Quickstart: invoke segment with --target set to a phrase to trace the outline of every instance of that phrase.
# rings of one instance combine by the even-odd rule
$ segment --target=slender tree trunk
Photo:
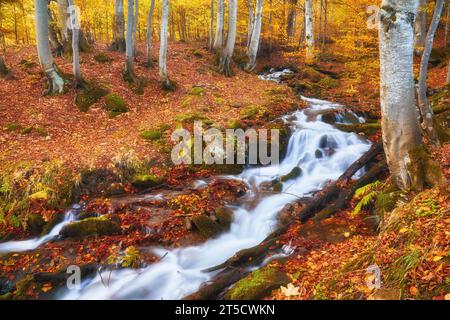
[[[58,72],[53,60],[49,44],[48,19],[48,8],[47,1],[38,0],[34,0],[35,8],[36,41],[39,60],[43,70],[47,76],[49,82],[47,94],[61,94],[64,90],[64,81]]]
[[[135,0],[134,12],[133,27],[133,49],[134,55],[136,58],[137,48],[137,32],[138,28],[139,10],[139,0]]]
[[[134,69],[134,38],[135,38],[134,33],[134,28],[135,22],[134,24],[135,14],[135,0],[128,0],[127,20],[126,43],[126,59],[124,79],[129,82],[136,82],[136,77]]]
[[[232,76],[233,72],[231,66],[231,62],[234,51],[235,44],[236,40],[237,28],[237,0],[229,0],[228,26],[228,31],[226,47],[223,49],[220,61],[219,68],[219,72],[227,76]]]
[[[269,47],[269,56],[271,56],[273,48],[273,42],[272,38],[273,28],[273,12],[272,14],[273,8],[273,0],[269,0],[270,7],[269,10],[268,29]]]
[[[439,138],[435,129],[433,121],[433,112],[427,97],[427,86],[428,66],[429,60],[433,46],[435,32],[439,24],[444,2],[444,0],[436,0],[436,4],[433,17],[427,34],[420,67],[418,92],[419,102],[419,106],[422,122],[422,127],[428,136],[431,143],[437,146],[440,146]]]
[[[169,78],[167,68],[167,61],[168,39],[168,29],[169,9],[169,5],[168,0],[162,0],[162,15],[160,43],[159,64],[159,70],[160,78],[163,88],[167,90],[171,90],[175,88],[173,88],[173,84]]]
[[[450,60],[449,58],[447,69],[448,70],[447,73],[446,84],[449,85],[450,85]]]
[[[297,10],[297,6],[298,0],[289,0],[289,6],[287,22],[287,35],[289,39],[295,37],[296,30]]]
[[[112,44],[110,47],[111,50],[124,52],[126,48],[125,37],[125,28],[124,5],[124,0],[115,0],[114,23],[114,39]]]
[[[382,127],[384,148],[388,165],[394,181],[398,187],[404,190],[421,190],[424,186],[424,163],[418,156],[423,148],[419,125],[415,99],[413,67],[414,41],[414,17],[417,12],[417,0],[383,0],[380,12],[379,34],[380,48],[380,77],[381,93],[380,98],[382,113]]]
[[[305,34],[307,47],[306,48],[306,59],[307,63],[310,63],[314,61],[314,34],[313,19],[313,15],[312,0],[305,0]]]
[[[249,48],[252,37],[255,20],[255,16],[254,9],[253,0],[247,0],[247,4],[249,12],[248,19],[248,23],[247,38],[246,47]]]
[[[68,0],[57,0],[57,4],[60,28],[61,28],[61,37],[63,44],[70,42],[69,30],[68,26],[69,16],[68,7],[69,5]]]
[[[152,68],[154,66],[153,62],[152,47],[152,27],[153,23],[152,23],[155,4],[155,0],[151,0],[151,3],[150,8],[148,14],[148,24],[146,37],[147,43],[147,53],[146,51],[147,58],[147,66],[148,68]]]
[[[214,7],[215,3],[215,0],[211,0],[211,9],[210,26],[210,38],[209,47],[212,52],[214,49],[214,19],[215,11]]]
[[[225,10],[224,0],[218,0],[217,16],[216,29],[215,39],[214,46],[214,50],[218,51],[222,49],[223,43],[224,24],[224,20]]]
[[[7,76],[10,72],[5,63],[2,57],[0,57],[0,77],[2,77],[2,78]]]
[[[426,9],[427,1],[425,0],[419,0],[418,14],[417,15],[415,23],[414,30],[415,33],[414,38],[415,52],[419,55],[421,54],[424,48],[426,39],[426,27],[427,29],[426,20]]]
[[[255,68],[256,64],[256,60],[259,48],[262,20],[263,4],[263,0],[257,0],[257,4],[255,16],[255,22],[252,36],[250,44],[248,51],[248,57],[249,61],[245,68],[246,71],[251,72]]]
[[[449,47],[448,46],[448,41],[449,29],[450,11],[450,2],[448,2],[447,5],[446,21],[445,26],[445,33],[444,37],[445,41],[445,48]]]
[[[53,14],[49,7],[48,9],[49,29],[49,40],[51,45],[55,51],[55,52],[57,56],[62,56],[64,52],[64,50],[63,46],[58,39],[58,34],[56,30],[56,23],[53,17]]]
[[[324,0],[324,33],[322,39],[322,45],[325,45],[327,36],[328,18],[328,0]]]
[[[81,72],[80,66],[79,43],[79,38],[80,22],[77,11],[75,9],[73,0],[68,0],[70,8],[70,24],[72,36],[73,66],[73,71],[75,82],[75,87],[82,85],[84,82]]]

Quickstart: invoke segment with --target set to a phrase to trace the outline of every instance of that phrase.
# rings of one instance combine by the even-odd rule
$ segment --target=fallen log
[[[257,246],[239,251],[232,257],[225,262],[214,267],[204,270],[204,272],[210,272],[222,270],[212,281],[204,285],[196,292],[184,298],[188,300],[202,300],[213,299],[217,297],[228,287],[246,275],[250,266],[255,265],[266,257],[268,252],[274,249],[279,249],[282,245],[279,241],[282,234],[284,234],[295,221],[295,219],[293,219],[281,226]],[[382,161],[377,164],[367,172],[364,176],[350,184],[351,179],[358,170],[375,160],[377,156],[383,152],[383,147],[382,142],[378,142],[371,147],[369,151],[362,156],[355,162],[341,175],[339,179],[332,183],[321,192],[316,195],[310,203],[297,214],[298,219],[303,223],[310,219],[318,212],[325,216],[323,209],[329,201],[334,201],[334,211],[327,212],[327,216],[331,215],[346,205],[353,195],[354,191],[364,185],[369,183],[386,169],[386,162]],[[343,195],[340,198],[341,191]]]

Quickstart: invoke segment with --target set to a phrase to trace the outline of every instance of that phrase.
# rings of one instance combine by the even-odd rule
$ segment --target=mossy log
[[[381,130],[381,124],[379,123],[365,123],[361,124],[335,124],[335,125],[339,130],[347,132],[362,133],[367,136],[371,136],[375,134]]]

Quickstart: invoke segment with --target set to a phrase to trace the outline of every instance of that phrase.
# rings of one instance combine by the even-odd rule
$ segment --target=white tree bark
[[[75,86],[82,84],[84,82],[82,76],[80,66],[79,43],[80,21],[79,16],[78,18],[78,13],[74,5],[74,0],[68,0],[70,12],[70,25],[72,36],[73,68],[73,72],[75,80]]]
[[[214,50],[218,51],[222,48],[223,44],[224,21],[225,7],[224,0],[218,0],[217,9],[217,15],[216,30],[214,46]]]
[[[112,45],[111,44],[111,49],[119,51],[125,51],[125,28],[124,5],[124,0],[115,0],[114,17],[114,41]]]
[[[417,0],[383,0],[380,12],[379,37],[380,51],[380,77],[381,93],[380,98],[382,113],[382,127],[384,148],[389,168],[395,183],[402,189],[407,190],[415,187],[417,180],[416,173],[411,171],[411,166],[414,159],[412,152],[414,148],[422,144],[415,98],[413,68],[414,34],[413,29],[415,16],[417,12]]]
[[[428,136],[430,140],[434,145],[439,146],[440,144],[438,135],[435,129],[433,119],[434,117],[433,112],[427,97],[427,86],[428,66],[429,60],[433,46],[435,32],[438,27],[444,4],[444,0],[436,0],[435,8],[432,20],[427,34],[420,67],[418,92],[419,106],[422,122],[422,127]]]
[[[253,31],[248,52],[248,57],[249,61],[245,69],[250,72],[255,68],[256,64],[256,60],[259,48],[261,30],[262,22],[263,4],[263,0],[257,0],[257,3],[255,15],[255,19]]]
[[[58,72],[55,66],[51,52],[49,43],[48,20],[48,5],[46,0],[34,0],[35,8],[35,16],[36,38],[38,55],[41,66],[48,78],[49,81],[48,94],[61,94],[64,90],[64,81]]]
[[[133,28],[133,47],[134,55],[136,55],[137,49],[137,30],[139,15],[139,0],[135,0],[134,10],[134,16],[133,23],[134,21]]]
[[[247,4],[249,11],[248,21],[247,40],[247,49],[249,48],[251,41],[252,38],[255,21],[255,12],[253,0],[247,0]]]
[[[147,43],[147,53],[146,51],[147,59],[147,67],[153,67],[152,45],[152,27],[153,23],[152,23],[155,4],[155,0],[151,0],[151,3],[150,8],[148,14],[148,24],[146,37]]]
[[[219,67],[219,71],[223,74],[227,76],[232,76],[233,72],[231,68],[231,62],[234,51],[235,44],[237,31],[237,0],[229,0],[228,26],[228,31],[226,47],[222,51],[222,53]]]
[[[416,19],[414,31],[415,33],[415,39],[414,37],[415,45],[415,49],[418,54],[422,52],[425,45],[426,37],[426,27],[427,29],[426,20],[426,0],[419,0],[419,4],[417,17]]]
[[[306,50],[306,61],[309,63],[313,61],[314,59],[314,38],[313,17],[313,13],[312,0],[305,0],[305,26]]]
[[[135,4],[134,0],[128,0],[127,20],[126,43],[126,60],[125,73],[125,77],[127,81],[134,82],[135,78],[134,67],[134,14],[134,8]]]
[[[160,41],[159,64],[159,69],[160,79],[164,88],[167,89],[171,89],[172,85],[168,75],[167,66],[167,60],[168,38],[168,29],[169,9],[169,5],[168,0],[162,0],[162,13],[161,30]]]

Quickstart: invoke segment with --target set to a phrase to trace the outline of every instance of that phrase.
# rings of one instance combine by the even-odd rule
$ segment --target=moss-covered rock
[[[78,92],[77,93],[75,99],[75,103],[79,109],[79,110],[83,112],[87,112],[92,105],[98,101],[103,97],[108,94],[109,90],[95,83],[91,83],[86,85],[86,87]]]
[[[215,236],[221,232],[223,230],[219,224],[215,221],[209,217],[204,215],[199,215],[192,217],[192,221],[195,226],[202,235],[202,236],[206,238],[210,238]]]
[[[8,68],[7,69],[6,65],[1,57],[0,58],[0,77],[6,77],[10,72]]]
[[[174,120],[181,123],[192,123],[195,121],[201,121],[205,124],[207,125],[211,125],[213,123],[208,117],[201,114],[197,112],[191,112],[193,113],[188,113],[178,114],[178,115],[174,117]]]
[[[16,123],[10,123],[5,125],[4,129],[9,132],[18,131],[22,129],[22,126],[20,124]]]
[[[233,218],[234,214],[232,209],[228,207],[220,207],[215,210],[215,214],[217,218],[217,221],[221,227],[225,229],[229,229],[233,220]]]
[[[203,96],[205,93],[205,89],[203,87],[197,86],[193,86],[189,93],[189,94],[195,96]]]
[[[106,54],[102,52],[101,52],[94,55],[94,59],[96,62],[103,63],[108,63],[112,62],[112,58]]]
[[[323,78],[318,82],[318,84],[319,86],[326,89],[330,89],[338,87],[339,83],[338,80],[332,78],[328,76],[327,76]]]
[[[123,98],[116,94],[112,93],[113,94],[108,94],[105,98],[105,103],[104,108],[109,112],[109,116],[111,117],[115,117],[121,114],[126,113],[129,111],[127,104],[123,99]]]
[[[365,123],[361,124],[335,124],[336,127],[340,130],[347,132],[362,133],[367,136],[371,136],[375,134],[381,130],[381,124],[379,123]]]
[[[279,182],[276,182],[273,186],[273,191],[276,192],[281,192],[283,189],[283,183],[278,181]]]
[[[240,112],[242,119],[254,120],[258,119],[267,118],[268,114],[269,114],[267,108],[263,106],[251,104],[242,109]]]
[[[131,184],[136,188],[141,189],[146,189],[157,186],[161,183],[161,179],[158,177],[154,175],[144,174],[138,174],[133,177]]]
[[[63,227],[60,233],[63,238],[72,237],[79,238],[77,237],[97,236],[101,236],[117,234],[121,232],[121,229],[118,223],[111,220],[104,216],[99,217],[89,218],[80,221],[72,222]]]
[[[27,218],[27,226],[29,231],[34,235],[40,235],[46,223],[43,218],[42,215],[38,214],[29,214]]]
[[[161,139],[162,135],[162,132],[158,130],[145,130],[140,133],[141,138],[142,138],[146,140],[157,140]]]
[[[421,191],[424,186],[432,187],[436,186],[443,185],[447,182],[437,161],[433,159],[424,145],[420,145],[413,148],[409,151],[409,155],[411,160],[408,169],[411,173],[413,180],[411,185],[413,190]]]
[[[302,69],[298,72],[298,73],[301,78],[309,80],[310,82],[317,83],[321,81],[322,79],[326,77],[326,76],[318,71],[311,67],[306,67]]]
[[[273,290],[277,289],[281,286],[287,285],[290,281],[286,274],[283,273],[272,267],[266,267],[262,269],[254,271],[246,277],[238,281],[224,296],[225,300],[254,300],[261,299],[269,295]]]
[[[291,172],[285,175],[281,176],[280,181],[285,182],[294,179],[298,178],[302,173],[302,169],[299,167],[294,167],[291,171]]]
[[[238,119],[230,119],[227,124],[227,128],[232,129],[244,129],[246,127],[244,123]]]

